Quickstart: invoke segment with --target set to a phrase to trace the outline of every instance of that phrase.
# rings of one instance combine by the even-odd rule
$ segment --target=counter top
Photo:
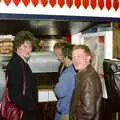
[[[57,99],[54,93],[53,89],[47,89],[49,88],[45,89],[39,89],[38,92],[38,101],[41,102],[48,102],[57,101]]]

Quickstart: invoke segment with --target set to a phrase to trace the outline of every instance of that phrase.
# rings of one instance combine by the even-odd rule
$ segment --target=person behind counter
[[[79,71],[76,76],[75,84],[75,88],[73,94],[70,107],[70,119],[68,120],[99,120],[100,111],[102,95],[102,91],[101,82],[98,74],[92,66],[91,64],[92,58],[92,54],[88,46],[84,45],[77,45],[73,47],[72,56],[72,60],[75,67]]]
[[[61,42],[56,42],[54,46],[53,45],[54,54],[55,54],[57,58],[60,63],[60,65],[58,69],[58,78],[62,72],[66,69],[66,66],[64,64],[65,57],[62,52],[62,47],[63,49],[66,45],[67,44],[69,43],[63,42],[59,41]]]
[[[33,79],[32,74],[32,72],[25,58],[26,57],[31,53],[33,44],[33,41],[36,39],[33,34],[28,31],[19,31],[15,37],[13,44],[13,54],[7,66],[6,74],[8,78],[8,83],[7,85],[8,89],[9,97],[11,100],[15,105],[23,110],[23,113],[22,120],[39,120],[40,117],[39,116],[40,113],[38,113],[38,93],[35,79]],[[22,94],[23,88],[23,82],[25,79],[25,95]]]
[[[59,78],[59,80],[55,86],[54,90],[55,94],[56,95],[58,100],[57,103],[57,109],[55,117],[55,120],[69,120],[69,107],[71,100],[72,94],[74,87],[75,78],[76,72],[74,67],[72,63],[72,47],[74,47],[70,44],[67,44],[63,49],[62,47],[62,52],[65,57],[64,62],[63,62],[66,67],[67,67],[61,74]]]

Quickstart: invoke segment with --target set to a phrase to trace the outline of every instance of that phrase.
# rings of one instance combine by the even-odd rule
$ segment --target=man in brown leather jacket
[[[87,46],[83,45],[77,45],[73,47],[72,55],[73,63],[76,69],[79,71],[76,76],[76,80],[75,87],[72,98],[71,102],[70,111],[70,120],[99,120],[100,109],[101,103],[102,93],[101,84],[99,76],[95,70],[92,66],[91,63],[92,59],[92,55],[90,50]]]

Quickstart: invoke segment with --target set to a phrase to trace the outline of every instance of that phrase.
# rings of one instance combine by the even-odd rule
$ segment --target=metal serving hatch
[[[35,53],[31,54],[31,56],[28,62],[33,72],[33,77],[37,80],[38,90],[38,97],[39,95],[38,101],[41,102],[56,101],[56,98],[54,94],[53,89],[54,86],[58,80],[58,72],[57,74],[59,63],[55,56],[54,56],[53,52],[38,52],[40,53]]]

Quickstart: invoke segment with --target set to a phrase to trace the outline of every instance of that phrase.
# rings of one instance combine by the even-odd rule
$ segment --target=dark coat
[[[13,55],[7,66],[7,70],[6,72],[8,76],[8,83],[7,85],[10,99],[14,102],[16,106],[20,107],[24,112],[23,116],[23,120],[38,120],[36,119],[35,119],[37,111],[38,102],[37,89],[36,82],[33,78],[32,76],[32,72],[28,64],[19,56],[15,53],[13,53]],[[23,90],[23,82],[25,79],[25,95],[22,94]]]
[[[72,102],[70,108],[70,120],[99,120],[100,108],[101,105],[102,91],[100,79],[97,73],[91,65],[88,65],[85,69],[79,72],[78,73],[76,77],[76,82],[75,87],[72,98]]]

